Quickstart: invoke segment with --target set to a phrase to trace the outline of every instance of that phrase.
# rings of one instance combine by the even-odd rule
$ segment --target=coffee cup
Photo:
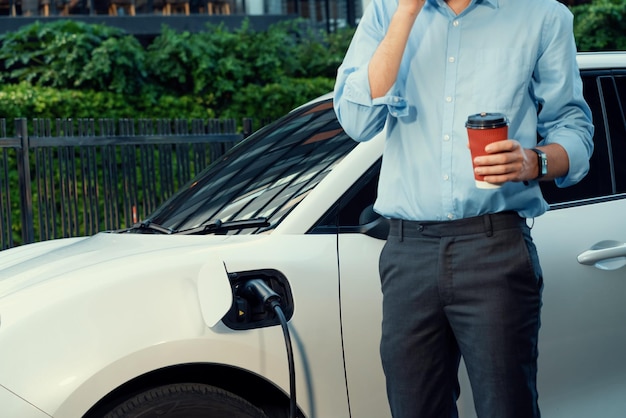
[[[506,116],[500,113],[493,113],[483,112],[476,114],[470,115],[467,120],[466,124],[472,161],[472,166],[474,167],[473,159],[478,156],[487,155],[484,148],[490,143],[508,139],[508,120]],[[491,189],[500,187],[500,185],[486,182],[483,176],[474,173],[476,187],[483,189]]]

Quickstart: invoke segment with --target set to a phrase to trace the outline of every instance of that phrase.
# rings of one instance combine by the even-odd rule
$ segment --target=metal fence
[[[13,133],[8,134],[7,120],[0,119],[0,250],[22,244],[64,237],[90,235],[99,231],[127,227],[147,216],[175,192],[252,130],[251,120],[244,120],[244,133],[237,133],[235,120],[166,120],[56,119],[15,119]]]

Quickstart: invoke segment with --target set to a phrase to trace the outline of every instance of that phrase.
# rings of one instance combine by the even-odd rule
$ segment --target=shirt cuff
[[[394,117],[402,117],[408,115],[408,107],[406,99],[394,93],[395,84],[386,95],[375,99],[371,99],[371,92],[369,86],[369,81],[367,72],[365,69],[351,74],[346,83],[343,93],[343,97],[347,100],[356,104],[368,107],[381,106],[387,106],[389,114]]]
[[[557,143],[563,147],[568,155],[569,163],[569,170],[566,175],[555,179],[556,185],[561,188],[572,186],[582,180],[589,171],[589,161],[590,155],[589,151],[582,142],[577,138],[561,136],[561,137],[552,138],[545,143]]]

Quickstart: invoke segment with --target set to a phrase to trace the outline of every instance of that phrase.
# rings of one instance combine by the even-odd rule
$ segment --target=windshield
[[[246,139],[201,173],[166,202],[148,218],[150,222],[172,231],[188,230],[212,223],[258,219],[266,220],[266,226],[257,226],[253,223],[243,224],[242,229],[230,228],[229,233],[253,233],[274,228],[332,169],[357,143],[349,138],[340,127],[332,107],[332,101],[328,100],[301,109],[288,115]]]

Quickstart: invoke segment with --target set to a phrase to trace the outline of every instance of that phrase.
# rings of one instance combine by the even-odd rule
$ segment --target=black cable
[[[278,302],[272,304],[274,310],[280,321],[284,336],[288,360],[289,369],[290,391],[290,418],[296,418],[296,413],[297,409],[296,404],[296,394],[295,373],[295,369],[293,353],[291,340],[286,318],[280,305]]]
[[[290,418],[297,418],[296,388],[295,369],[293,350],[287,321],[280,303],[281,297],[266,283],[261,279],[253,279],[246,282],[241,286],[239,294],[244,298],[253,297],[262,302],[266,309],[269,308],[273,310],[277,316],[282,327],[286,348],[288,360],[290,387]]]

